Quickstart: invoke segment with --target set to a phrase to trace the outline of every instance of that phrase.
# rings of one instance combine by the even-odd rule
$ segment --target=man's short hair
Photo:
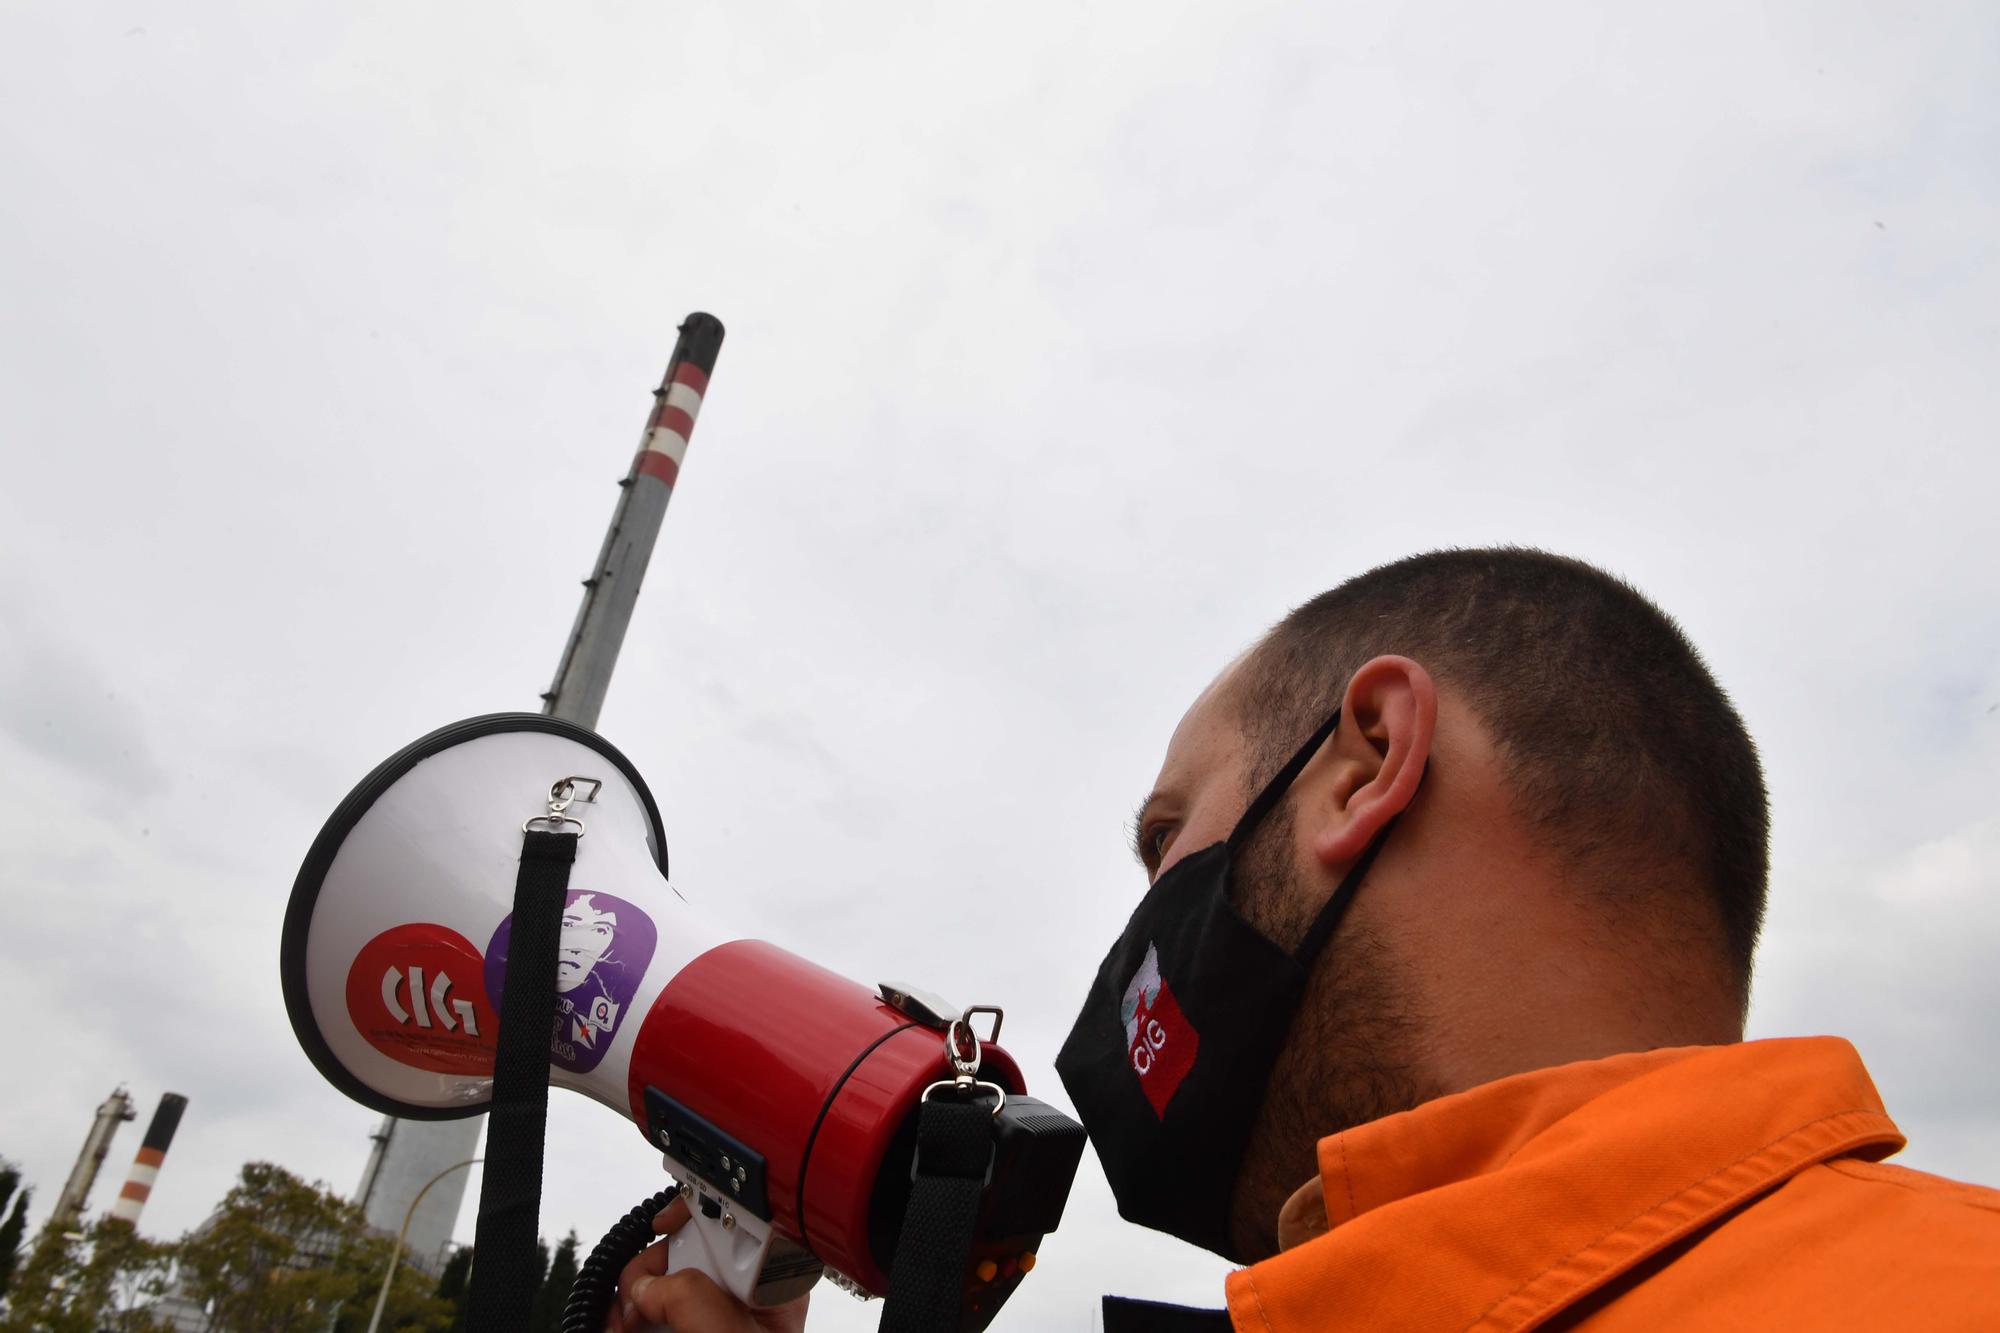
[[[1747,998],[1751,959],[1762,922],[1768,879],[1768,802],[1755,746],[1729,699],[1676,623],[1626,582],[1580,561],[1532,549],[1510,548],[1433,551],[1380,566],[1304,603],[1279,623],[1245,661],[1241,703],[1251,751],[1251,786],[1259,786],[1338,705],[1355,670],[1379,654],[1407,655],[1471,704],[1499,747],[1517,809],[1546,846],[1611,896],[1658,900],[1657,889],[1692,884],[1711,896],[1740,1006]]]

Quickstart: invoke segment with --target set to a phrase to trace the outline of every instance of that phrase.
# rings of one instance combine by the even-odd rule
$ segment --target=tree
[[[165,1292],[177,1253],[177,1245],[151,1241],[137,1234],[132,1224],[107,1217],[96,1222],[88,1233],[89,1257],[78,1285],[80,1296],[97,1309],[97,1333],[164,1333],[167,1327],[155,1319],[146,1309]]]
[[[453,1311],[448,1333],[464,1333],[469,1290],[469,1279],[474,1256],[472,1247],[466,1246],[455,1251],[442,1270],[436,1291],[437,1298],[447,1303]]]
[[[0,1333],[164,1333],[166,1329],[146,1309],[165,1290],[176,1247],[147,1240],[122,1221],[103,1219],[81,1232],[57,1232],[46,1226],[22,1269],[0,1326]]]
[[[26,1212],[33,1190],[20,1188],[20,1171],[11,1163],[0,1158],[0,1213],[6,1213],[5,1221],[0,1223],[0,1298],[6,1295],[20,1260],[21,1243],[25,1234]],[[11,1199],[11,1211],[7,1208]]]
[[[560,1333],[562,1313],[578,1272],[576,1256],[578,1245],[578,1235],[572,1229],[558,1246],[539,1287],[531,1309],[529,1333]]]
[[[46,1224],[17,1272],[9,1297],[7,1315],[0,1323],[0,1333],[24,1333],[45,1329],[52,1333],[87,1333],[94,1322],[93,1312],[84,1311],[72,1320],[65,1293],[82,1265],[82,1234],[63,1233]]]
[[[455,1307],[435,1295],[430,1277],[410,1263],[408,1254],[398,1265],[390,1295],[384,1309],[382,1327],[410,1333],[446,1333],[454,1328]],[[342,1308],[332,1333],[365,1333],[394,1242],[392,1237],[371,1234],[356,1246],[354,1262],[366,1267],[366,1284],[359,1300]]]
[[[324,1184],[311,1184],[269,1163],[249,1163],[214,1215],[180,1244],[180,1291],[193,1301],[209,1308],[211,1333],[324,1333],[331,1322],[339,1329],[364,1328],[396,1240],[367,1231],[360,1208],[335,1196]],[[449,1325],[450,1307],[430,1294],[428,1280],[413,1269],[401,1269],[383,1318],[386,1327],[441,1333]]]

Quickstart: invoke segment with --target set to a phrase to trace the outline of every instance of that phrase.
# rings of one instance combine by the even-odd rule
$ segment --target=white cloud
[[[1771,766],[1779,885],[1755,1012],[1761,1028],[1853,1033],[1927,1166],[1995,1179],[1988,904],[2000,576],[1989,552],[2000,291],[1988,255],[2000,188],[1991,6],[1694,6],[1641,14],[1574,5],[1542,18],[1453,7],[1104,5],[1046,14],[860,6],[831,20],[693,7],[346,6],[308,14],[219,1],[190,11],[134,3],[16,9],[0,20],[0,164],[17,189],[0,218],[0,547],[8,581],[0,643],[0,999],[14,1015],[0,1148],[53,1182],[113,1082],[193,1097],[148,1226],[191,1226],[250,1155],[352,1185],[373,1119],[324,1087],[292,1043],[276,992],[276,926],[303,848],[347,785],[404,742],[454,717],[536,702],[681,313],[712,308],[731,329],[603,722],[662,797],[677,875],[838,970],[1002,1001],[1037,1091],[1085,981],[1137,893],[1120,828],[1186,699],[1282,609],[1366,565],[1435,544],[1522,540],[1594,558],[1631,576],[1683,620],[1745,710]],[[1085,1328],[1099,1289],[1204,1299],[1220,1267],[1118,1223],[1090,1170],[1012,1325]],[[595,1106],[557,1107],[547,1226],[598,1230],[657,1178],[638,1136]],[[873,1321],[823,1295],[826,1327]]]

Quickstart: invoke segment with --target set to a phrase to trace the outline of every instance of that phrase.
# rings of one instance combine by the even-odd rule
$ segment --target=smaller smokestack
[[[135,1227],[189,1100],[180,1094],[166,1093],[162,1097],[126,1180],[110,1211],[110,1218]]]
[[[124,1086],[120,1084],[96,1111],[92,1125],[70,1175],[51,1213],[47,1227],[58,1233],[70,1231],[82,1216],[89,1194],[108,1152],[112,1139],[121,1123],[136,1118],[132,1102]]]

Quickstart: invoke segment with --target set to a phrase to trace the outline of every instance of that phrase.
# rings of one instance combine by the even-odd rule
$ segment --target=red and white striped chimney
[[[118,1197],[112,1205],[109,1217],[135,1227],[189,1100],[180,1094],[166,1093],[162,1097]]]
[[[675,486],[723,339],[723,326],[712,316],[696,311],[684,322],[665,380],[655,391],[655,405],[642,435],[641,448],[634,462],[634,474],[655,477],[670,487]]]

